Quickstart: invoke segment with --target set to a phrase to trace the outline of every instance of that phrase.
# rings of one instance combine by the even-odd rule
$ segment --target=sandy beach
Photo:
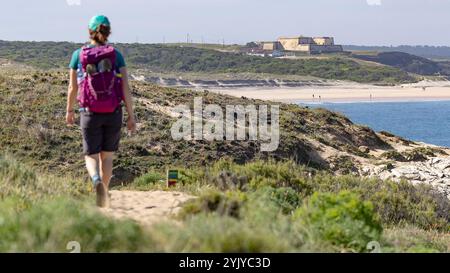
[[[276,101],[282,102],[313,103],[323,103],[330,102],[335,103],[358,102],[395,102],[418,101],[429,101],[450,100],[450,81],[440,81],[436,82],[428,81],[419,82],[419,83],[394,86],[376,86],[353,83],[338,83],[328,86],[310,86],[291,88],[286,87],[278,88],[250,88],[228,89],[217,89],[212,91],[222,94],[232,95],[233,96]]]

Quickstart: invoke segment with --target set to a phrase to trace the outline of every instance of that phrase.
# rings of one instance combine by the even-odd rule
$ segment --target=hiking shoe
[[[104,184],[102,183],[97,183],[95,187],[96,193],[96,203],[98,207],[105,208],[109,206],[109,198],[107,190]]]

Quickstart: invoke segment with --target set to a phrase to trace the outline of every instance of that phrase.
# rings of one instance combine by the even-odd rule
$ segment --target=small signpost
[[[175,187],[178,182],[179,176],[178,170],[168,170],[167,173],[167,186],[170,187]]]

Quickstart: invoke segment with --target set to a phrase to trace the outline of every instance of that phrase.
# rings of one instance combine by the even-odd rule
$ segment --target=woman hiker
[[[122,112],[122,101],[125,105],[128,115],[127,128],[132,134],[136,131],[136,125],[132,100],[124,58],[120,52],[107,44],[108,38],[111,33],[111,25],[107,17],[100,15],[92,18],[89,25],[90,44],[82,47],[74,52],[70,64],[70,80],[68,90],[66,121],[68,125],[74,125],[74,104],[78,99],[83,142],[83,151],[85,155],[86,168],[92,180],[97,197],[97,206],[106,208],[109,204],[109,184],[112,176],[114,152],[118,150],[123,119]]]

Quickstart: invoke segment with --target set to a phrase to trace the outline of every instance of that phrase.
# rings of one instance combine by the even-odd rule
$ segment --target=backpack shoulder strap
[[[87,56],[85,51],[87,51],[85,50],[90,48],[86,45],[82,47],[81,46],[80,52],[79,59],[83,69],[84,71],[87,65]]]
[[[111,49],[112,59],[113,60],[111,60],[115,68],[117,67],[117,53],[116,49],[112,46],[108,44],[109,45],[105,45],[105,47],[107,47],[110,51]]]

